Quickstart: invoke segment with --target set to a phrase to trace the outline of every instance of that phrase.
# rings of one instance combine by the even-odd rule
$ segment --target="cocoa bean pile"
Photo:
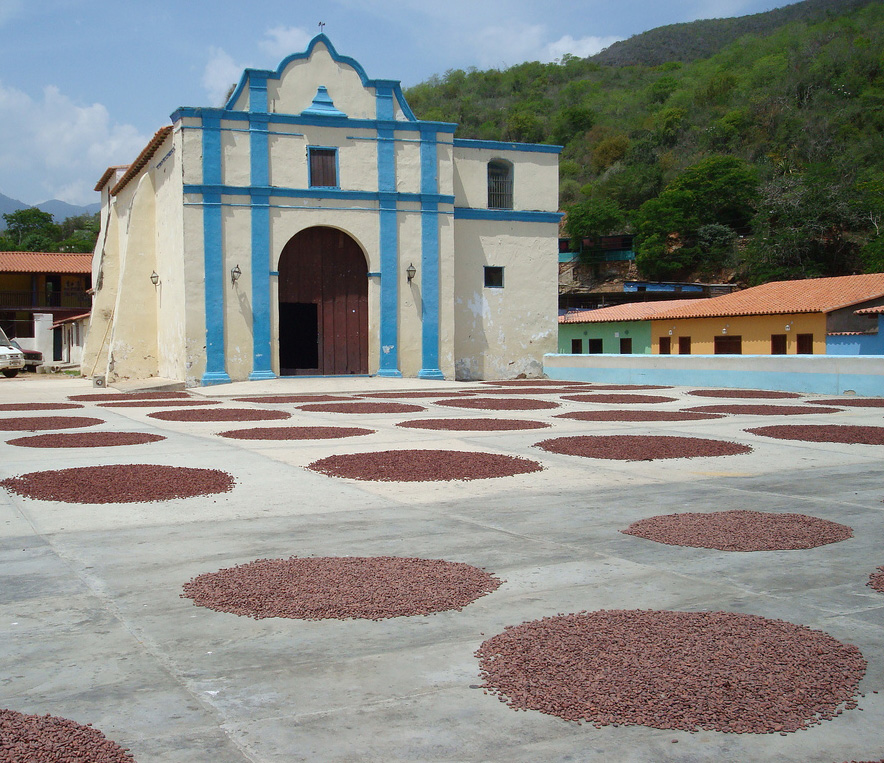
[[[683,411],[635,410],[602,410],[598,411],[580,411],[561,414],[557,414],[555,418],[564,418],[582,421],[676,421],[699,420],[723,418],[723,414],[711,414]]]
[[[641,725],[660,729],[701,730],[741,733],[791,733],[839,715],[843,709],[852,709],[867,664],[857,647],[840,642],[824,632],[778,620],[738,613],[622,610],[604,610],[549,617],[512,627],[485,641],[477,652],[483,685],[513,709],[531,709],[573,721],[585,721],[597,727],[609,725]]]
[[[471,409],[494,410],[536,410],[557,408],[559,404],[555,402],[525,398],[521,399],[475,397],[471,398],[436,400],[435,404],[443,406]]]
[[[177,407],[192,406],[217,405],[220,401],[215,400],[197,399],[171,399],[169,400],[163,399],[149,400],[132,400],[109,402],[100,402],[96,404],[100,407],[114,408],[117,407]]]
[[[278,404],[319,402],[342,401],[350,400],[350,398],[338,396],[316,394],[318,395],[283,395],[263,396],[232,398],[235,402],[242,402],[264,404]]]
[[[371,402],[343,402],[341,403],[326,403],[302,405],[298,407],[304,411],[359,414],[407,413],[426,411],[424,407],[417,405],[391,402],[387,403]]]
[[[290,418],[291,414],[287,412],[275,410],[220,408],[211,409],[159,411],[147,414],[151,418],[168,421],[207,422],[237,421],[278,420]]]
[[[68,396],[69,400],[90,402],[109,401],[117,401],[143,399],[189,398],[190,394],[183,391],[157,391],[153,392],[123,393],[94,393]]]
[[[474,391],[459,391],[455,392],[438,390],[434,392],[430,391],[394,392],[371,393],[359,394],[358,398],[385,399],[395,399],[399,398],[404,399],[435,398],[440,398],[458,396],[468,396],[476,394]]]
[[[884,445],[884,427],[852,425],[778,425],[743,430],[750,433],[778,439],[795,440],[810,442],[828,442],[850,444]]]
[[[768,513],[744,510],[731,510],[722,512],[674,514],[655,516],[632,523],[623,533],[669,545],[713,549],[738,552],[809,549],[853,538],[852,528],[832,521],[794,513]]]
[[[140,432],[77,432],[79,433],[47,434],[18,438],[7,441],[11,445],[23,447],[44,448],[81,448],[121,446],[150,443],[165,440],[164,436]]]
[[[429,419],[413,420],[401,422],[396,425],[400,427],[433,430],[460,431],[507,431],[546,428],[551,425],[544,422],[514,419],[476,418],[450,419]]]
[[[50,430],[87,427],[105,423],[102,419],[87,417],[75,417],[51,416],[49,417],[22,417],[0,418],[0,431],[27,431]]]
[[[515,379],[511,380],[487,381],[480,382],[485,385],[500,387],[539,386],[549,387],[572,386],[591,386],[587,383],[583,382],[573,382],[561,380],[543,379]]]
[[[367,481],[394,481],[411,482],[460,480],[464,481],[511,476],[539,471],[543,468],[540,463],[524,458],[483,452],[438,450],[395,450],[330,456],[314,462],[308,466],[311,470],[331,476]]]
[[[884,407],[884,398],[837,398],[835,399],[828,399],[808,401],[812,404],[817,405],[832,405],[852,407]]]
[[[103,733],[89,725],[82,725],[68,719],[49,715],[29,715],[6,709],[0,709],[0,763],[134,763],[134,759],[127,750],[105,737]]]
[[[556,388],[548,387],[509,387],[505,388],[482,390],[482,394],[505,395],[544,395],[559,394],[565,392],[573,392],[576,390],[571,387]]]
[[[230,430],[218,433],[220,436],[232,439],[249,440],[304,440],[341,438],[373,434],[375,430],[353,427],[257,427],[248,429]]]
[[[8,403],[6,404],[0,404],[0,411],[27,411],[50,410],[58,410],[83,408],[83,405],[75,403]]]
[[[748,404],[720,404],[716,405],[694,406],[685,410],[702,412],[733,414],[758,415],[803,415],[821,413],[836,413],[840,411],[836,408],[820,407],[811,409],[800,405],[776,405],[762,404],[758,405]]]
[[[613,404],[651,404],[677,401],[677,398],[665,396],[633,394],[579,394],[577,395],[565,395],[563,399],[576,402],[583,402]]]
[[[687,395],[716,398],[749,399],[792,399],[802,397],[798,393],[779,391],[756,390],[740,389],[707,389],[703,390],[695,390],[687,392]]]
[[[329,619],[360,619],[381,620],[395,617],[425,615],[443,611],[460,610],[478,598],[496,590],[503,582],[482,569],[466,564],[442,560],[383,556],[379,557],[325,557],[277,559],[260,559],[250,563],[197,576],[184,585],[182,597],[193,599],[195,605],[257,619],[275,617],[312,620]]]
[[[644,460],[723,456],[743,454],[751,452],[751,447],[733,442],[689,437],[640,435],[612,435],[608,436],[579,436],[555,438],[536,443],[535,446],[549,452],[593,458],[623,460]]]
[[[884,566],[877,568],[878,572],[871,574],[867,585],[879,592],[884,593]]]
[[[150,502],[229,492],[235,485],[233,476],[221,470],[141,464],[124,464],[81,467],[50,471],[35,472],[0,480],[0,486],[19,495],[37,500],[90,504]]]
[[[670,389],[673,387],[666,385],[640,384],[592,384],[586,391],[606,390],[607,391],[628,391],[651,390]]]

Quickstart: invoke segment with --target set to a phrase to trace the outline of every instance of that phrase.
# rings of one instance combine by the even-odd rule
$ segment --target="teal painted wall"
[[[572,354],[572,340],[581,339],[581,354],[588,353],[588,339],[601,339],[603,343],[602,352],[608,354],[620,354],[620,338],[632,338],[632,354],[651,354],[651,326],[650,321],[623,321],[619,322],[591,323],[559,323],[559,354]]]

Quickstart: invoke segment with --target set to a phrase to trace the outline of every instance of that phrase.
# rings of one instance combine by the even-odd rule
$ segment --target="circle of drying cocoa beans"
[[[610,435],[608,436],[579,436],[555,438],[536,443],[537,447],[549,452],[593,458],[623,460],[646,460],[703,457],[713,457],[744,454],[752,451],[751,447],[727,441],[688,437],[641,435]]]
[[[232,401],[263,404],[275,404],[298,403],[320,402],[343,401],[350,400],[351,398],[339,396],[327,395],[291,395],[260,396],[232,398]]]
[[[397,423],[398,427],[434,430],[461,431],[508,431],[547,428],[550,424],[543,422],[527,420],[486,418],[472,418],[452,419],[442,418],[440,419],[426,419],[405,421]]]
[[[189,399],[185,400],[181,399],[150,399],[146,400],[130,400],[118,402],[101,402],[97,404],[100,407],[106,407],[110,408],[119,407],[176,407],[193,406],[216,405],[221,402],[217,400],[199,399]]]
[[[235,486],[234,477],[220,470],[143,464],[124,464],[81,467],[60,470],[35,472],[1,480],[0,486],[25,497],[40,500],[93,504],[161,501],[227,492]]]
[[[424,407],[418,405],[392,402],[348,402],[344,403],[328,403],[301,405],[299,409],[305,411],[338,413],[361,414],[406,413],[425,411]]]
[[[838,408],[826,408],[822,407],[810,408],[800,405],[774,405],[762,404],[758,405],[748,404],[720,404],[716,405],[694,406],[684,410],[713,413],[759,415],[796,415],[838,413]]]
[[[372,393],[359,394],[358,398],[384,399],[394,399],[398,398],[407,399],[432,398],[440,398],[456,396],[467,396],[477,394],[473,391],[438,391],[434,392],[426,391],[414,391],[412,392],[404,392],[398,393],[394,392]]]
[[[564,400],[579,402],[584,402],[606,404],[651,404],[669,402],[677,400],[677,398],[655,395],[629,394],[606,394],[587,394],[567,395],[563,396]]]
[[[89,725],[82,725],[68,719],[49,715],[30,715],[6,709],[0,709],[0,763],[134,763],[134,759],[127,750],[105,737],[103,733]]]
[[[806,515],[790,513],[771,513],[743,510],[731,510],[719,512],[674,514],[655,516],[632,523],[622,533],[669,545],[744,552],[759,551],[808,549],[842,541],[853,537],[852,529],[846,525]]]
[[[164,436],[140,432],[76,432],[78,433],[45,434],[8,440],[8,444],[23,447],[46,448],[75,448],[108,447],[143,444],[165,440]]]
[[[0,411],[27,411],[50,410],[58,410],[83,408],[83,405],[75,403],[8,403],[6,404],[0,404]]]
[[[826,442],[850,444],[884,445],[884,427],[852,425],[783,425],[761,427],[743,430],[750,433],[778,439],[795,440],[810,442]]]
[[[582,421],[680,421],[714,419],[724,418],[723,414],[712,414],[681,411],[637,410],[602,410],[598,411],[579,411],[561,414],[557,414],[555,418],[564,418]]]
[[[837,399],[828,399],[807,401],[811,404],[816,405],[832,405],[854,407],[884,407],[884,398],[839,398]]]
[[[26,417],[0,418],[0,431],[30,431],[64,429],[86,427],[104,423],[101,419],[90,417],[58,416],[50,416],[48,417]]]
[[[566,392],[576,392],[573,387],[558,388],[546,387],[541,387],[537,388],[531,387],[507,387],[498,389],[482,390],[482,394],[503,395],[545,395],[560,394]]]
[[[884,593],[884,566],[882,566],[877,568],[878,572],[871,574],[867,585],[879,592]]]
[[[308,469],[331,476],[367,481],[392,481],[411,482],[460,480],[464,481],[511,476],[539,471],[543,468],[538,462],[524,458],[483,452],[415,449],[360,453],[333,456],[321,459],[310,464]]]
[[[639,384],[591,384],[586,391],[604,390],[613,391],[628,391],[669,389],[673,388],[668,385]]]
[[[257,427],[247,429],[231,430],[218,433],[220,436],[232,439],[249,440],[300,440],[331,439],[374,434],[375,430],[353,427]]]
[[[257,619],[275,617],[312,620],[329,619],[362,619],[379,620],[404,616],[426,615],[441,611],[460,610],[478,598],[498,589],[502,581],[481,569],[467,564],[434,559],[391,557],[293,557],[288,559],[262,559],[243,565],[197,576],[184,585],[182,597],[193,599],[195,605]]]
[[[541,379],[516,379],[512,380],[486,381],[480,382],[485,385],[504,387],[533,386],[579,386],[586,383],[580,382],[572,382],[563,380]]]
[[[291,414],[285,411],[253,409],[219,408],[193,410],[187,409],[164,411],[159,411],[147,414],[150,417],[161,420],[170,421],[204,422],[241,421],[278,420],[290,418]]]
[[[156,392],[124,393],[99,393],[75,395],[68,396],[69,400],[90,402],[109,401],[117,401],[141,399],[189,398],[190,394],[183,391],[158,391]]]
[[[704,389],[688,391],[687,394],[693,396],[716,398],[749,399],[792,399],[802,397],[798,393],[779,391],[756,390],[742,389]]]
[[[475,397],[476,398],[447,399],[435,401],[437,405],[470,409],[495,410],[536,410],[557,408],[559,404],[555,402],[527,398],[523,399]]]
[[[513,709],[529,709],[594,726],[639,725],[662,729],[748,733],[794,732],[835,717],[844,709],[852,709],[867,664],[858,648],[838,641],[826,633],[783,621],[738,613],[623,610],[606,610],[549,617],[512,627],[485,641],[476,652],[484,685]]]

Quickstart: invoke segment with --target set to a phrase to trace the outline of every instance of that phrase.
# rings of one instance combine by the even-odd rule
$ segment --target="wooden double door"
[[[368,283],[366,259],[357,243],[346,233],[330,227],[313,227],[298,233],[284,247],[278,264],[279,334],[280,375],[339,375],[368,373]]]

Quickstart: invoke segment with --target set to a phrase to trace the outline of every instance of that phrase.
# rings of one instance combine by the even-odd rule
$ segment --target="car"
[[[43,364],[43,354],[39,351],[22,348],[17,341],[13,339],[10,343],[17,348],[23,353],[25,361],[24,370],[34,372],[36,372],[37,368]]]
[[[0,371],[5,377],[10,378],[14,377],[25,365],[24,353],[18,348],[14,346],[0,327]]]

